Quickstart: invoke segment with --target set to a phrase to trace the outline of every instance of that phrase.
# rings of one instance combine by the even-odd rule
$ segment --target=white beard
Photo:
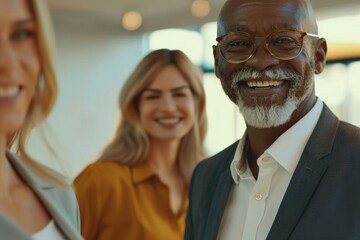
[[[249,107],[245,105],[241,98],[239,98],[238,103],[238,107],[244,118],[247,124],[253,127],[258,128],[267,128],[276,127],[284,124],[289,121],[291,117],[293,112],[297,109],[297,107],[300,103],[295,99],[291,98],[290,100],[289,97],[283,105],[273,105],[269,107],[263,106],[258,105],[254,107]]]
[[[312,75],[306,76],[303,78],[296,73],[290,73],[294,75],[292,77],[295,84],[291,84],[288,95],[283,105],[277,105],[265,106],[258,104],[252,107],[245,105],[244,101],[239,92],[240,91],[236,91],[237,101],[238,107],[244,118],[246,123],[250,126],[257,128],[269,128],[276,127],[282,125],[286,123],[290,120],[293,113],[304,100],[309,96],[310,96],[313,89],[314,81]],[[277,80],[280,79],[289,79],[289,72],[283,73],[281,69],[275,69],[271,70],[267,70],[263,71],[263,75],[269,77],[267,78]],[[303,84],[307,84],[304,87],[304,93],[302,96],[296,97],[296,92]],[[251,71],[249,73],[251,77],[245,75],[244,77],[248,80],[251,79],[255,79],[260,75]],[[235,86],[237,82],[241,81],[238,76],[235,75],[233,79],[233,86]],[[311,79],[306,79],[306,77],[310,77]]]

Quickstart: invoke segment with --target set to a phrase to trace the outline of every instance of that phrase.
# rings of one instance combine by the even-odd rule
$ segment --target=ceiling
[[[128,11],[135,10],[141,13],[143,18],[143,23],[141,27],[137,32],[146,32],[159,29],[174,27],[196,25],[211,21],[215,21],[221,7],[225,0],[208,0],[211,5],[211,10],[208,16],[200,19],[193,16],[190,11],[192,0],[48,0],[49,5],[55,18],[80,24],[87,24],[95,26],[110,27],[114,27],[119,29],[119,31],[126,31],[121,28],[121,20],[123,15]]]
[[[215,21],[222,5],[227,0],[208,0],[211,5],[211,10],[208,16],[201,18],[193,17],[190,11],[191,4],[193,0],[47,0],[52,11],[53,17],[62,21],[67,21],[73,24],[79,24],[98,27],[109,28],[116,28],[118,31],[125,32],[121,26],[121,19],[124,13],[130,10],[140,11],[143,16],[143,25],[136,33],[147,32],[159,29],[175,27],[195,26],[211,21]],[[332,14],[337,14],[359,11],[360,7],[359,0],[313,0],[313,5],[319,17],[324,12]]]

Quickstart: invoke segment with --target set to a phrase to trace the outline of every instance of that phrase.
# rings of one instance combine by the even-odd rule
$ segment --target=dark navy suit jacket
[[[306,146],[287,189],[275,219],[266,240],[360,240],[360,128],[338,120],[325,104],[320,118]],[[234,183],[230,171],[230,164],[234,156],[238,142],[236,142],[216,155],[202,162],[196,167],[191,181],[189,193],[189,207],[186,222],[185,240],[213,240],[217,239],[219,228],[230,190]]]

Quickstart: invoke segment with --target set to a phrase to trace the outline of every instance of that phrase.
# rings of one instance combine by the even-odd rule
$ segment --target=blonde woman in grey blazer
[[[56,81],[52,63],[53,36],[49,18],[44,0],[0,0],[0,7],[0,239],[19,240],[31,239],[44,240],[82,239],[79,233],[79,213],[75,195],[71,188],[68,180],[58,173],[33,160],[26,152],[25,143],[32,128],[42,121],[49,113],[54,104],[57,92]],[[18,154],[12,153],[9,149],[11,149]]]
[[[71,188],[63,189],[59,188],[56,186],[41,178],[29,170],[28,168],[19,157],[7,150],[6,156],[16,172],[19,176],[31,189],[39,199],[57,226],[57,227],[63,235],[64,239],[72,239],[70,240],[82,239],[79,235],[80,228],[80,224],[78,208],[76,198]],[[25,232],[13,223],[7,216],[0,214],[0,239],[13,239],[20,240],[31,239],[26,232]],[[33,221],[37,221],[35,218]]]

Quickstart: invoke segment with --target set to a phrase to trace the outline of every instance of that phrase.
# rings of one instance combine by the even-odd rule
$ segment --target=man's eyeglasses
[[[245,32],[230,32],[220,37],[216,38],[222,57],[230,63],[241,63],[246,61],[252,57],[257,48],[255,43],[255,39],[265,39],[265,47],[272,56],[280,60],[289,60],[295,58],[300,54],[303,49],[304,37],[307,36],[318,38],[318,35],[297,30],[291,29],[287,29],[285,30],[281,30],[275,31],[263,37],[257,37]]]

